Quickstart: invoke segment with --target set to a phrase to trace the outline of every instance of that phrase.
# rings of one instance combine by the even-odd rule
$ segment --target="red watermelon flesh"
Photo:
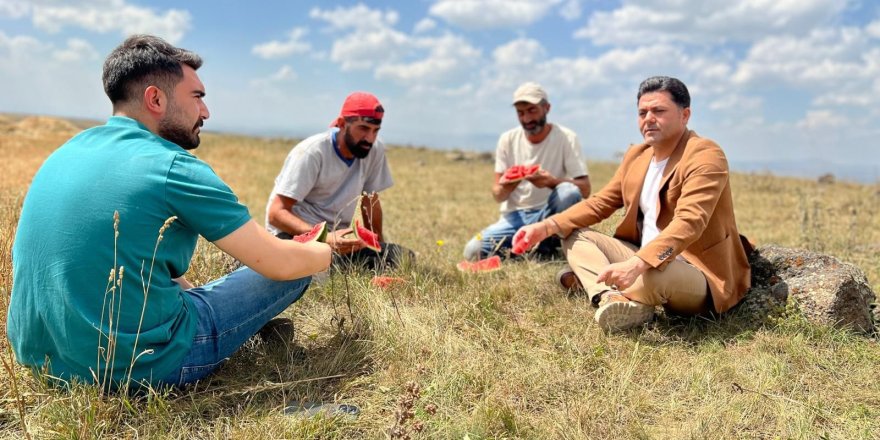
[[[367,229],[360,226],[359,220],[355,220],[353,227],[354,235],[368,248],[373,250],[377,252],[381,251],[381,246],[377,234]]]
[[[527,251],[529,247],[525,239],[515,236],[513,241],[512,252],[517,255],[521,255]]]
[[[501,266],[501,260],[499,256],[496,255],[491,257],[474,262],[468,261],[467,260],[459,262],[456,266],[459,271],[476,273],[479,272],[490,272],[500,270]]]
[[[392,288],[403,285],[406,283],[405,279],[397,277],[383,276],[374,276],[371,280],[371,284],[376,287],[383,289]]]
[[[512,182],[521,180],[536,173],[540,169],[540,165],[535,164],[533,165],[514,165],[509,168],[505,171],[503,175],[507,180]]]
[[[309,232],[292,237],[293,240],[301,243],[305,243],[313,241],[325,242],[326,237],[327,233],[327,227],[326,222],[320,222],[313,227]]]

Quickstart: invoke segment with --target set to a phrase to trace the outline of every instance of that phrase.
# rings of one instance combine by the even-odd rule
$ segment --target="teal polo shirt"
[[[34,177],[24,201],[12,251],[13,285],[6,330],[19,362],[65,380],[74,378],[91,383],[97,375],[111,377],[117,385],[127,378],[132,356],[137,358],[130,375],[134,381],[163,379],[179,366],[191,346],[198,318],[189,298],[172,279],[186,274],[200,234],[212,242],[228,235],[251,219],[248,210],[209,166],[179,146],[160,138],[133,119],[113,116],[106,124],[81,132],[49,156]],[[159,230],[171,216],[177,217],[164,232],[159,242]],[[114,211],[119,213],[118,236],[114,234]],[[108,281],[113,268],[117,282]]]

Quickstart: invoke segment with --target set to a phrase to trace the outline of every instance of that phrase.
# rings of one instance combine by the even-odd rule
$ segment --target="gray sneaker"
[[[650,321],[654,315],[655,307],[634,301],[630,300],[619,293],[606,293],[601,296],[599,307],[595,314],[595,319],[599,326],[605,331],[624,330],[644,324]]]

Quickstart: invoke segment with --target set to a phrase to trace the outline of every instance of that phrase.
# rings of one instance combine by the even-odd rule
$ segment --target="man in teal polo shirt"
[[[206,91],[195,71],[202,65],[199,56],[151,36],[138,35],[128,38],[106,58],[103,74],[104,88],[113,105],[113,115],[106,124],[83,131],[51,154],[35,175],[23,205],[13,248],[13,287],[8,316],[8,335],[20,363],[64,381],[79,380],[115,389],[130,382],[183,385],[200,379],[210,373],[271,319],[303,295],[312,274],[328,268],[331,248],[321,243],[305,244],[274,238],[255,222],[227,185],[206,164],[187,151],[198,147],[200,129],[209,114],[203,99]],[[184,277],[200,235],[248,266],[203,286],[193,287]]]

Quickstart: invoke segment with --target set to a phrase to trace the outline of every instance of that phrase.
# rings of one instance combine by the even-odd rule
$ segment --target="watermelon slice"
[[[313,227],[309,232],[297,235],[291,238],[294,240],[301,243],[305,243],[313,241],[325,242],[328,231],[326,222],[320,222]]]
[[[523,237],[518,235],[514,236],[512,250],[513,254],[520,255],[526,252],[529,248],[528,243]]]
[[[371,284],[375,287],[382,289],[394,288],[406,284],[406,280],[402,278],[386,276],[374,276],[371,280]]]
[[[368,248],[373,250],[377,252],[381,252],[381,245],[378,238],[378,235],[371,231],[367,229],[360,226],[359,220],[355,220],[352,228],[356,237]]]
[[[504,172],[503,177],[510,182],[517,182],[522,180],[536,173],[540,170],[540,164],[535,164],[533,165],[514,165],[509,168]]]
[[[472,273],[483,272],[490,272],[500,270],[501,266],[501,261],[500,256],[496,255],[491,257],[474,262],[468,261],[467,260],[459,262],[456,266],[459,271]]]

